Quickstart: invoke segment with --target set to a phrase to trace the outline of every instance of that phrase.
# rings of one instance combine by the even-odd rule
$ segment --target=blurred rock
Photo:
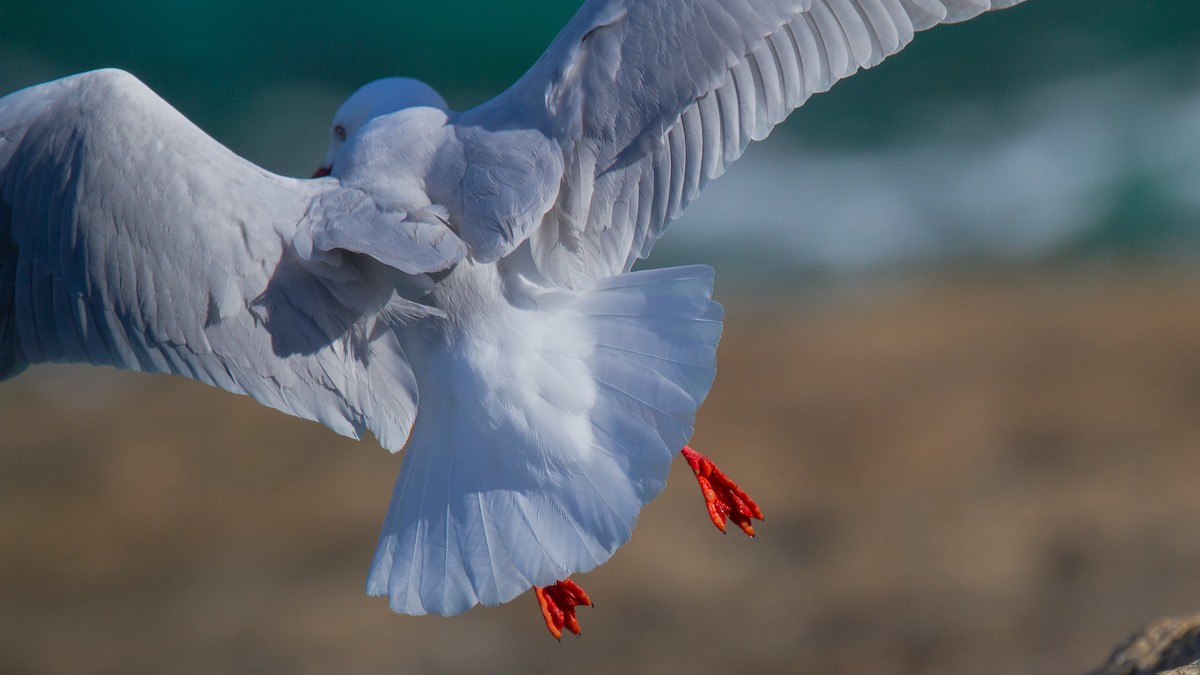
[[[1200,613],[1184,617],[1166,617],[1153,621],[1116,650],[1102,669],[1094,671],[1088,675],[1200,675]]]

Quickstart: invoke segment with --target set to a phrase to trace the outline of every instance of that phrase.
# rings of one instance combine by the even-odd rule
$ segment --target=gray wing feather
[[[463,258],[467,252],[465,243],[447,227],[445,216],[437,213],[437,207],[428,207],[410,212],[396,208],[381,208],[368,193],[357,189],[346,188],[331,191],[316,197],[308,215],[312,222],[309,232],[313,246],[323,252],[341,250],[368,255],[389,266],[409,274],[416,274],[447,269]]]
[[[83,362],[136,370],[177,373],[235,392],[248,394],[266,405],[325,424],[343,434],[358,436],[370,427],[391,450],[402,447],[416,412],[416,384],[390,322],[422,314],[416,299],[427,284],[419,272],[445,268],[461,257],[461,244],[449,233],[423,227],[412,237],[398,224],[396,238],[380,250],[340,246],[365,237],[354,226],[379,227],[372,219],[396,215],[337,210],[347,192],[335,180],[299,181],[269,174],[217,144],[128,73],[110,70],[87,73],[23,90],[0,99],[0,379],[40,362]],[[320,252],[297,243],[321,241]]]
[[[546,276],[571,286],[629,269],[638,258],[646,256],[654,242],[705,185],[738,158],[751,140],[760,140],[808,97],[904,48],[916,32],[944,22],[965,20],[985,11],[1017,4],[1020,0],[592,0],[586,3],[532,69],[510,89],[486,104],[463,114],[456,125],[511,129],[524,124],[559,146],[562,158],[561,179],[518,182],[519,190],[546,190],[552,205],[541,220],[527,219],[525,228],[511,233],[494,233],[493,252],[509,252],[528,236],[536,264]],[[463,239],[479,238],[469,218],[464,224]]]

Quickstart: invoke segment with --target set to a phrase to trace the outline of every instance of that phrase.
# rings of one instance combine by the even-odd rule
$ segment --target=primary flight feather
[[[79,362],[186,375],[358,438],[369,429],[389,451],[407,449],[368,579],[368,592],[387,596],[396,612],[452,615],[478,604],[498,605],[535,586],[550,624],[556,596],[580,605],[588,596],[555,582],[602,564],[630,536],[638,511],[664,487],[670,462],[689,440],[695,412],[712,383],[721,318],[707,266],[629,272],[705,184],[813,94],[905,47],[916,31],[1021,2],[1017,0],[588,0],[524,77],[494,99],[466,112],[451,112],[437,92],[416,81],[394,77],[365,86],[337,112],[325,161],[313,180],[271,174],[236,156],[198,129],[131,75],[115,69],[91,72],[24,89],[0,99],[0,379],[42,362]],[[727,515],[744,527],[762,512],[702,457],[687,452],[719,526]]]

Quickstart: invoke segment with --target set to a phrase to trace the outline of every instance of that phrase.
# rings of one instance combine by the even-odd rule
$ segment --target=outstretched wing
[[[461,241],[441,225],[411,221],[402,212],[380,210],[367,195],[341,187],[337,180],[303,181],[273,175],[242,159],[214,141],[128,73],[106,69],[29,88],[0,99],[0,380],[39,362],[86,362],[136,370],[178,373],[235,392],[249,394],[262,403],[354,436],[372,428],[387,447],[398,449],[406,438],[416,410],[415,381],[389,323],[427,311],[410,299],[419,296],[424,272],[449,267],[466,253]],[[367,236],[382,230],[392,237]]]
[[[708,181],[720,175],[751,141],[760,139],[811,95],[826,90],[841,78],[877,63],[906,46],[916,32],[943,22],[962,21],[988,10],[1015,5],[1022,0],[588,0],[527,75],[495,99],[460,116],[457,126],[489,131],[463,134],[467,144],[494,142],[500,133],[516,139],[518,128],[536,131],[541,139],[506,144],[503,161],[473,172],[496,176],[487,205],[498,213],[466,214],[460,235],[486,259],[508,253],[528,238],[536,264],[544,275],[569,286],[630,269]],[[561,171],[550,179],[521,170],[529,155],[545,156],[551,146],[561,158]],[[537,203],[552,205],[540,218],[529,217],[530,208]]]

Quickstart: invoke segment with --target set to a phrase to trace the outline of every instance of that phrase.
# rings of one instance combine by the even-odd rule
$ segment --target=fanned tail
[[[392,608],[402,613],[454,615],[478,604],[505,603],[534,585],[544,586],[603,563],[629,538],[639,510],[664,488],[671,460],[691,436],[695,411],[712,385],[722,310],[711,298],[712,268],[696,266],[624,274],[603,280],[590,292],[545,294],[529,309],[511,309],[499,338],[429,353],[424,368],[437,377],[418,377],[422,403],[368,579],[368,593],[389,596]],[[504,347],[502,356],[493,355],[498,340]]]

